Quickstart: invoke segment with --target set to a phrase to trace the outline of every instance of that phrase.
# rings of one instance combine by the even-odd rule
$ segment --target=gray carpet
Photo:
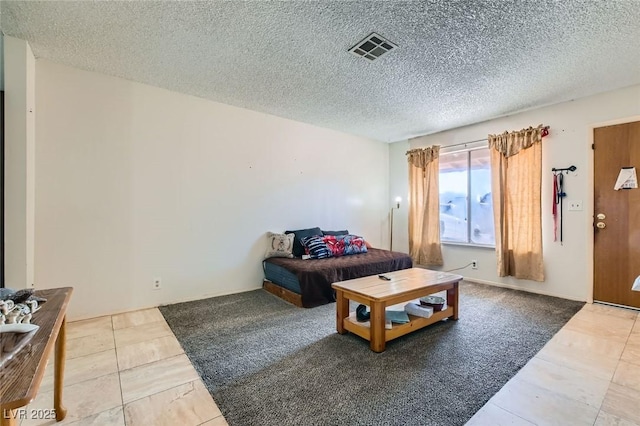
[[[387,343],[386,351],[379,354],[370,351],[368,342],[352,334],[338,335],[335,331],[335,304],[309,309],[297,308],[262,290],[186,303],[164,306],[160,309],[230,425],[462,425],[479,409],[582,307],[583,303],[478,284],[462,282],[460,289],[460,320],[443,321]]]

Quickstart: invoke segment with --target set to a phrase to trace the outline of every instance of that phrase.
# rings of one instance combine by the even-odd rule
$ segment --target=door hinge
[[[591,146],[592,150],[595,150],[595,144],[592,144]]]

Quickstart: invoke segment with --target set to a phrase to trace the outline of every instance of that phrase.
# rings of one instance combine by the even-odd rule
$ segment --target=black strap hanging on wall
[[[552,168],[553,176],[553,202],[554,234],[554,241],[557,241],[557,218],[559,215],[560,221],[560,242],[563,243],[563,198],[567,195],[564,191],[564,181],[563,172],[576,171],[577,167],[573,165],[567,168]],[[559,212],[558,209],[558,203],[559,205]]]

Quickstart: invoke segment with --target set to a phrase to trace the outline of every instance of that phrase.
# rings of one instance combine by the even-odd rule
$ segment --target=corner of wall
[[[5,150],[4,154],[5,168],[5,232],[3,236],[5,243],[5,286],[10,287],[31,287],[34,283],[34,269],[35,169],[35,59],[28,42],[12,37],[4,37],[3,65],[4,70],[5,110]]]
[[[408,196],[409,192],[408,183],[408,169],[406,157],[406,152],[409,148],[409,144],[408,140],[404,140],[389,144],[389,203],[390,207],[394,207],[397,196],[401,198],[400,208],[394,211],[393,251],[409,252],[408,233]]]

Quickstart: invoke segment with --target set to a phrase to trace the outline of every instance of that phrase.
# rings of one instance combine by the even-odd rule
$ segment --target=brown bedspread
[[[335,282],[398,270],[412,268],[412,260],[410,256],[404,253],[372,248],[366,253],[332,258],[303,260],[298,258],[269,258],[264,261],[278,265],[288,270],[297,276],[301,289],[302,302],[304,307],[312,307],[335,302],[335,293],[330,284]]]

